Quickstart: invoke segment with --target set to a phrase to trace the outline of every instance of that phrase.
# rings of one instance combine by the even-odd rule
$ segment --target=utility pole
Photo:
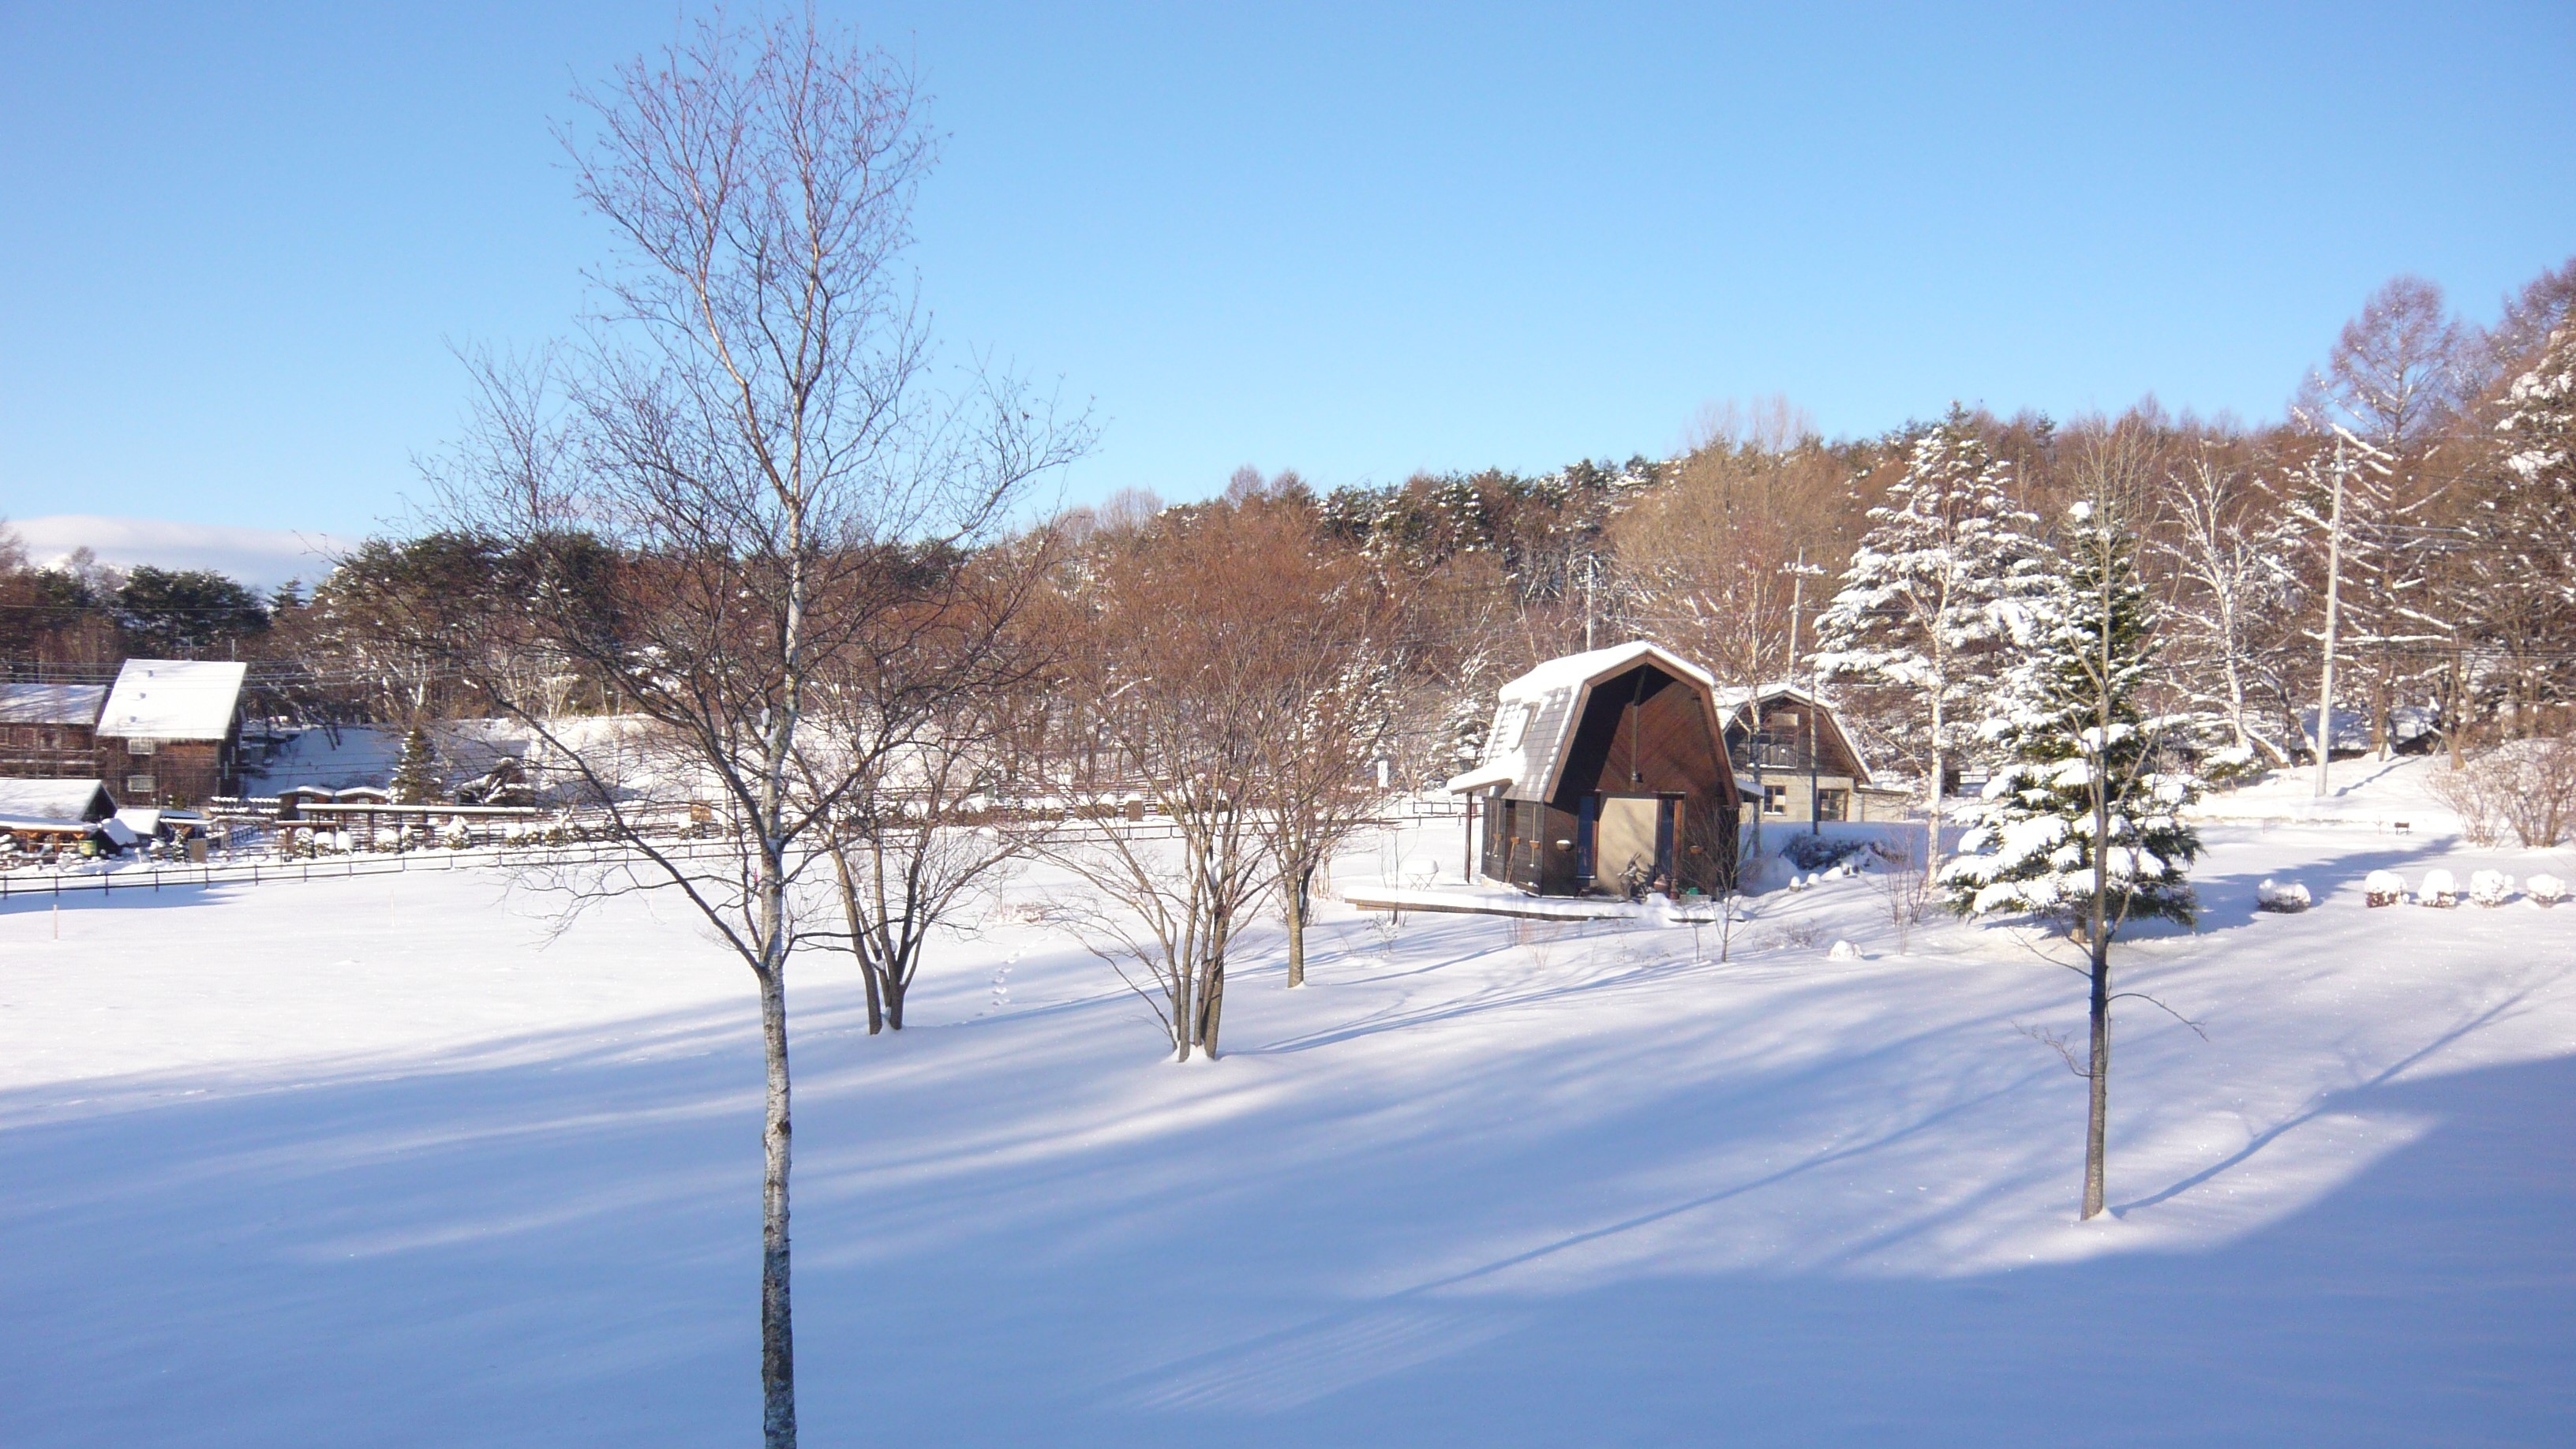
[[[1803,710],[1807,736],[1805,751],[1808,759],[1810,828],[1812,835],[1821,835],[1820,792],[1820,769],[1817,757],[1818,735],[1817,717],[1821,704],[1815,672],[1811,667],[1807,702]],[[1790,627],[1787,680],[1794,687],[1803,604],[1803,581],[1813,571],[1805,564],[1803,545],[1789,570],[1794,580]]]
[[[1597,572],[1597,554],[1587,554],[1584,583],[1584,646],[1587,653],[1595,647],[1595,583]]]
[[[2338,622],[2341,526],[2346,471],[2346,445],[2342,429],[2338,427],[2329,523],[2329,568],[2327,584],[2319,708],[2315,738],[2316,760],[2314,796],[2321,801],[2329,796],[2329,762],[2333,732],[2333,685]]]

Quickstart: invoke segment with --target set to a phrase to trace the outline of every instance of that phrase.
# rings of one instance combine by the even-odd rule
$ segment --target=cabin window
[[[156,742],[150,739],[140,738],[129,738],[126,743],[126,749],[129,756],[146,757],[156,754]]]
[[[157,781],[153,775],[129,775],[125,781],[125,790],[130,795],[149,796],[157,793]]]
[[[1763,813],[1769,816],[1786,816],[1788,809],[1787,799],[1788,787],[1784,785],[1766,784],[1764,790]]]
[[[1824,789],[1819,792],[1817,802],[1817,819],[1841,821],[1849,819],[1849,791],[1841,789]]]

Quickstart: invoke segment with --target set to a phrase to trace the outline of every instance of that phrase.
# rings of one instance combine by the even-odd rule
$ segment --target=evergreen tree
[[[1962,855],[1940,876],[1955,909],[1964,915],[2028,914],[2059,923],[2087,952],[2091,1047],[2081,1070],[2090,1085],[2083,1217],[2102,1211],[2110,1047],[2110,944],[2132,920],[2159,919],[2190,925],[2197,912],[2186,869],[2200,851],[2196,833],[2180,812],[2196,792],[2197,780],[2165,757],[2166,722],[2145,717],[2138,697],[2154,658],[2156,612],[2135,569],[2135,543],[2120,521],[2082,503],[2074,511],[2063,571],[2038,619],[2036,647],[2015,674],[2011,708],[1997,732],[2013,758],[1992,780]]]
[[[2079,941],[2112,936],[2131,919],[2163,919],[2189,926],[2196,913],[2186,868],[2198,851],[2197,835],[2179,813],[2199,782],[2166,755],[2164,731],[2143,716],[2138,697],[2155,658],[2155,608],[2137,574],[2132,539],[2079,503],[2063,574],[2037,612],[2036,647],[2016,671],[2005,694],[2010,703],[1990,733],[2010,754],[1989,784],[1959,858],[1942,873],[1954,907],[1963,915],[2030,914],[2057,922]]]
[[[390,785],[389,793],[393,803],[409,805],[435,803],[442,797],[443,786],[438,774],[432,745],[424,729],[415,726],[406,736]]]
[[[242,641],[269,629],[269,611],[257,594],[223,574],[206,570],[167,570],[145,564],[132,569],[114,595],[118,621],[133,651],[150,656],[177,658],[217,657],[236,652]]]
[[[1970,744],[2000,681],[2004,646],[2027,618],[2027,604],[2044,586],[2039,547],[2030,535],[2037,520],[2011,500],[2009,464],[1993,457],[1967,414],[1955,406],[1947,419],[1916,442],[1903,477],[1868,515],[1871,524],[1845,571],[1843,587],[1816,621],[1820,676],[1902,689],[1914,706],[1899,727],[1925,758],[1928,815],[1927,870],[1939,864],[1943,779],[1950,761]]]

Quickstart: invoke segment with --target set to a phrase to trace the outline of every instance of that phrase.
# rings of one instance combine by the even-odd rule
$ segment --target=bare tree
[[[1270,684],[1254,743],[1261,767],[1249,784],[1254,826],[1277,881],[1287,933],[1289,987],[1305,984],[1306,936],[1316,879],[1350,838],[1381,815],[1390,791],[1376,772],[1391,767],[1403,651],[1395,604],[1356,560],[1327,557],[1296,520],[1278,520],[1280,569],[1266,580],[1277,592],[1258,603],[1271,620],[1259,630],[1257,678]]]
[[[713,793],[718,841],[691,854],[658,838],[589,742],[493,678],[484,685],[592,784],[645,868],[592,881],[589,893],[655,886],[682,894],[751,972],[758,987],[766,1062],[760,1365],[765,1443],[778,1449],[796,1440],[789,1267],[790,1088],[786,972],[800,932],[793,887],[859,774],[817,771],[806,746],[816,691],[888,617],[921,607],[920,558],[965,552],[1000,524],[1028,477],[1066,456],[1068,437],[1015,383],[989,380],[943,400],[926,380],[931,356],[905,269],[912,200],[933,153],[914,82],[896,63],[805,16],[746,28],[716,17],[580,97],[587,129],[565,135],[580,194],[622,243],[613,266],[596,279],[604,307],[586,343],[522,364],[482,361],[483,405],[469,439],[432,473],[460,530],[510,544],[530,575],[515,618],[526,644],[596,678],[617,707],[644,717],[657,790]]]
[[[2416,276],[2399,276],[2378,288],[2341,332],[2324,368],[2310,375],[2294,408],[2319,428],[2341,421],[2377,446],[2393,451],[2432,441],[2460,406],[2463,386],[2470,374],[2472,337],[2449,312],[2441,287]]]
[[[2288,753],[2248,723],[2248,697],[2257,654],[2270,633],[2269,623],[2284,614],[2295,583],[2287,562],[2294,541],[2288,534],[2288,521],[2256,472],[2204,443],[2193,454],[2165,469],[2157,493],[2163,528],[2152,547],[2176,585],[2169,618],[2190,665],[2187,692],[2209,699],[2210,667],[2215,666],[2216,697],[2238,748],[2258,748],[2276,764],[2287,764]]]
[[[871,1034],[904,1026],[906,1000],[933,932],[999,886],[1031,845],[1033,829],[1024,811],[1006,808],[994,793],[1007,777],[1013,707],[1046,658],[1017,625],[1053,552],[1043,534],[1014,548],[992,548],[973,558],[918,561],[923,596],[910,608],[890,611],[818,681],[808,713],[813,729],[798,745],[799,770],[811,798],[840,795],[826,833],[847,944],[863,975]]]
[[[1310,566],[1296,546],[1301,533],[1270,511],[1221,504],[1167,514],[1095,561],[1076,599],[1083,613],[1065,676],[1065,692],[1080,713],[1069,749],[1092,767],[1083,777],[1093,793],[1132,791],[1156,818],[1147,823],[1071,820],[1044,848],[1085,885],[1054,903],[1054,917],[1111,962],[1165,1024],[1177,1061],[1218,1050],[1232,944],[1278,875],[1259,814],[1281,724],[1279,666],[1295,640],[1281,631],[1295,616],[1281,610]]]

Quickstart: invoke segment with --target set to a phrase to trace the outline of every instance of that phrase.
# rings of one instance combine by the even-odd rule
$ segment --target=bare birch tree
[[[713,793],[718,843],[689,852],[658,837],[587,741],[493,679],[486,686],[594,787],[643,865],[622,884],[680,893],[755,977],[766,1061],[760,1371],[765,1443],[780,1449],[796,1441],[789,1265],[790,1084],[786,975],[800,932],[794,887],[857,775],[816,773],[801,755],[815,690],[888,615],[919,606],[918,557],[968,550],[1002,521],[1025,480],[1066,450],[1049,412],[1005,379],[939,397],[905,255],[913,196],[934,152],[914,83],[898,64],[805,16],[746,27],[715,17],[578,97],[586,122],[565,136],[579,193],[621,244],[597,285],[603,307],[585,342],[523,365],[482,362],[483,407],[464,445],[431,471],[459,528],[506,542],[530,563],[517,620],[529,643],[594,678],[664,754],[646,773],[657,790]]]
[[[2210,698],[2209,666],[2216,665],[2217,698],[2238,748],[2258,748],[2278,766],[2289,762],[2286,751],[2248,723],[2248,699],[2258,651],[2286,612],[2296,583],[2286,560],[2297,545],[2288,521],[2257,473],[2218,455],[2207,445],[2166,470],[2158,496],[2164,529],[2153,547],[2178,586],[2172,608],[2174,631],[2193,663],[2191,693]]]

